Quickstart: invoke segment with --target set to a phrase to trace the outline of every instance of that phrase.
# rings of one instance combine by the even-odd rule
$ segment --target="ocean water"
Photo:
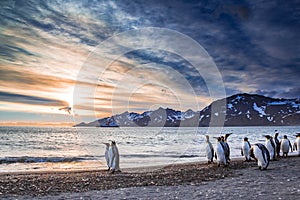
[[[178,163],[189,162],[206,161],[204,148],[205,140],[204,135],[209,134],[212,142],[214,146],[217,140],[213,138],[227,133],[234,133],[227,139],[231,150],[231,158],[236,158],[241,157],[240,152],[241,142],[243,138],[247,136],[252,144],[259,142],[264,143],[265,139],[263,135],[267,134],[274,135],[275,130],[279,130],[279,140],[286,134],[292,143],[295,141],[295,133],[300,132],[300,126],[290,126],[288,127],[235,127],[213,128],[196,127],[190,128],[183,127],[175,128],[112,128],[89,127],[85,128],[79,127],[64,127],[56,128],[48,127],[0,127],[0,172],[40,171],[57,170],[75,170],[98,169],[106,169],[104,156],[105,146],[102,142],[116,141],[120,152],[120,168],[129,168],[151,166],[161,166]]]

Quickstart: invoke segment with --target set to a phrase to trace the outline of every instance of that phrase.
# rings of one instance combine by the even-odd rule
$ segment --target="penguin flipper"
[[[290,149],[291,149],[291,152],[293,152],[292,146],[290,140],[288,140]]]

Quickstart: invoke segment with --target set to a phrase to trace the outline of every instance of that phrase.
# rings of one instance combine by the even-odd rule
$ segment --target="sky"
[[[0,5],[0,125],[70,125],[82,121],[88,122],[100,118],[127,111],[140,113],[162,107],[185,111],[190,108],[196,111],[202,109],[213,101],[223,96],[229,96],[239,93],[254,93],[276,98],[300,98],[300,2],[296,0],[282,1],[278,0],[268,1],[256,0],[226,1],[208,0],[190,1],[168,0],[164,1],[154,0],[145,1],[139,0],[106,1],[88,0],[54,0],[48,1],[24,0],[1,0]]]

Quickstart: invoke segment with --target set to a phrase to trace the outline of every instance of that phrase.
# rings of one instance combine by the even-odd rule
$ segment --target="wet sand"
[[[239,159],[233,160],[229,167],[219,167],[215,164],[197,163],[190,163],[148,168],[125,169],[120,173],[112,174],[102,170],[96,171],[45,172],[0,174],[0,197],[8,199],[26,199],[30,198],[39,199],[120,199],[128,198],[147,199],[218,199],[222,198],[231,199],[274,199],[298,199],[300,194],[300,157],[291,156],[287,158],[281,158],[277,161],[272,161],[267,171],[258,171],[256,162],[244,162]]]

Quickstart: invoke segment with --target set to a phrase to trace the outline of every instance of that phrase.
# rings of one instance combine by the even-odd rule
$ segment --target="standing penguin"
[[[294,150],[297,151],[298,157],[300,157],[300,133],[297,133],[295,142],[294,143]]]
[[[241,150],[241,155],[245,157],[245,161],[251,161],[250,155],[249,153],[251,146],[250,142],[249,142],[247,137],[246,136],[243,140]]]
[[[110,146],[111,148],[110,147],[111,157],[111,166],[110,164],[112,171],[113,174],[116,171],[120,172],[119,161],[119,153],[118,148],[115,141],[112,141]]]
[[[290,148],[292,152],[293,151],[292,148],[292,146],[289,140],[285,134],[284,136],[280,143],[280,147],[283,154],[282,156],[284,157],[285,155],[287,158],[288,154]]]
[[[250,156],[256,160],[258,165],[258,168],[261,170],[266,170],[269,164],[270,159],[270,155],[268,150],[263,144],[259,143],[252,145],[250,151]]]
[[[278,138],[279,133],[276,129],[275,131],[274,142],[275,142],[276,150],[276,156],[279,157],[280,155],[280,142]]]
[[[205,146],[206,152],[206,156],[208,160],[208,163],[212,163],[213,162],[214,150],[212,145],[210,141],[209,142],[209,137],[210,136],[206,135],[206,142]]]
[[[268,135],[263,136],[266,137],[266,141],[265,144],[267,149],[268,149],[270,156],[270,160],[275,160],[276,158],[276,146],[273,140],[272,136]]]
[[[108,143],[102,143],[106,145],[105,153],[105,157],[108,168],[107,172],[108,171],[109,171],[111,167],[111,165],[109,153],[110,144]]]
[[[221,137],[218,137],[217,139],[217,143],[215,149],[215,158],[217,159],[218,165],[219,167],[220,165],[221,164],[225,164],[223,165],[227,166],[227,158],[226,160],[224,145]]]
[[[224,149],[225,157],[228,164],[230,161],[230,149],[229,145],[227,141],[228,137],[233,133],[227,133],[229,134],[225,134],[224,138],[222,135],[221,137],[221,141],[222,139],[221,143]]]

